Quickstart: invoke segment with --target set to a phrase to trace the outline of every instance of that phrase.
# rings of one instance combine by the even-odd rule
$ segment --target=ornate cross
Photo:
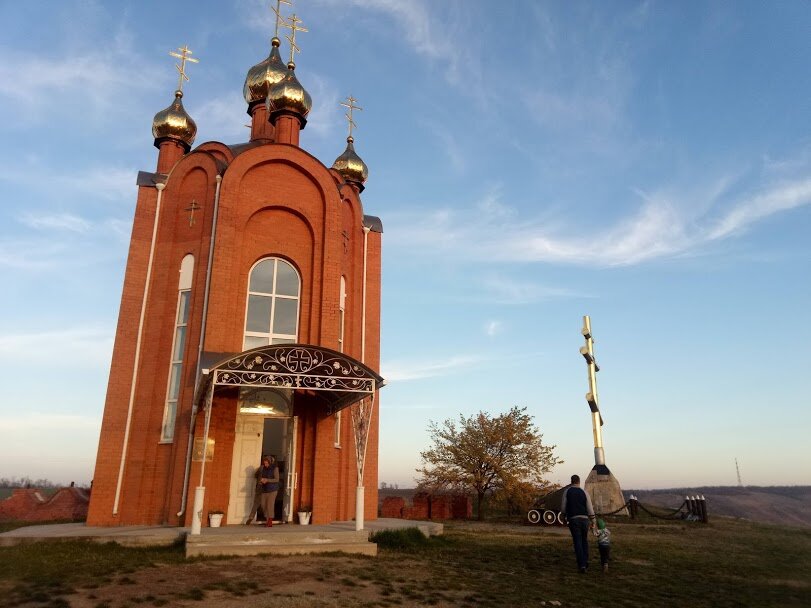
[[[296,32],[307,32],[309,31],[305,28],[298,25],[303,22],[293,13],[289,19],[289,23],[282,21],[281,26],[291,30],[291,34],[286,36],[286,38],[289,42],[291,47],[290,59],[290,63],[294,63],[294,56],[295,52],[300,52],[300,48],[295,44]]]
[[[199,206],[195,199],[193,199],[189,207],[186,208],[185,211],[189,211],[189,227],[193,226],[195,221],[194,216],[194,212],[202,208]]]
[[[274,38],[278,38],[279,30],[279,26],[285,24],[286,20],[281,16],[280,9],[281,4],[292,6],[292,0],[276,0],[276,8],[270,7],[272,12],[275,13],[276,18]]]
[[[178,47],[179,53],[170,50],[169,55],[180,59],[181,63],[175,66],[179,73],[178,90],[182,92],[183,80],[189,81],[189,77],[185,74],[185,68],[186,62],[199,63],[199,59],[190,57],[193,52],[185,44],[184,47]]]
[[[341,102],[340,105],[349,109],[345,116],[348,120],[349,130],[348,136],[352,137],[353,128],[357,128],[357,126],[353,120],[353,110],[358,110],[362,111],[362,107],[355,105],[356,99],[350,95],[347,98],[347,102]]]

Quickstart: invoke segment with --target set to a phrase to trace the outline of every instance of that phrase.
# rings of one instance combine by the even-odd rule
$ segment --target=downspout
[[[365,363],[366,331],[367,265],[368,241],[368,235],[371,227],[363,226],[364,237],[363,254],[363,273],[362,296],[362,313],[361,317],[362,321],[361,336],[361,363]],[[356,488],[355,530],[363,530],[364,526],[364,506],[365,492],[363,477],[365,467],[358,466],[358,484]],[[365,445],[361,457],[365,460]],[[360,457],[361,451],[356,447],[356,452]]]
[[[195,379],[194,401],[192,408],[187,449],[184,472],[184,477],[180,511],[176,514],[178,518],[184,515],[187,502],[187,494],[190,472],[190,468],[193,446],[194,427],[198,408],[197,399],[202,368],[201,358],[203,350],[207,321],[207,313],[210,291],[210,284],[218,215],[218,209],[222,176],[218,174],[215,178],[216,184],[210,244],[208,259],[205,285],[201,327],[198,349],[197,367]]]
[[[155,211],[155,215],[143,296],[136,341],[131,387],[119,469],[112,513],[114,516],[118,514],[121,491],[130,433],[140,358],[140,352],[146,308],[148,299],[152,268],[154,257],[162,196],[165,184],[158,182],[155,186],[158,191]]]
[[[367,263],[368,241],[368,235],[370,231],[370,227],[363,225],[364,239],[363,275],[362,298],[362,315],[361,344],[361,362],[365,364],[366,331],[366,308],[367,286]]]

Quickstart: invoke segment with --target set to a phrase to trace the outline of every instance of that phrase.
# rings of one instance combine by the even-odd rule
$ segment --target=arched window
[[[300,288],[300,278],[295,268],[285,260],[277,258],[268,258],[258,262],[250,271],[243,350],[247,350],[256,347],[275,344],[293,343],[297,341]]]
[[[178,399],[181,383],[182,365],[186,341],[186,337],[189,314],[190,297],[194,264],[194,257],[189,254],[184,257],[180,265],[175,330],[173,338],[169,376],[167,383],[167,393],[161,435],[161,442],[173,442]]]

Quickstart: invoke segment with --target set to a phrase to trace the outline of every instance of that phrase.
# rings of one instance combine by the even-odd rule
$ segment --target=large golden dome
[[[295,75],[295,66],[293,62],[290,62],[284,78],[270,87],[267,98],[267,105],[268,113],[287,111],[299,114],[302,119],[306,117],[312,107],[312,100],[310,95],[299,82]]]
[[[269,56],[263,61],[249,69],[245,81],[243,90],[245,99],[249,106],[256,102],[265,101],[270,87],[283,79],[287,74],[287,69],[281,58],[279,50],[280,40],[275,36],[271,41],[272,46]]]
[[[334,162],[332,168],[339,172],[344,178],[347,181],[356,183],[362,187],[368,177],[368,167],[355,151],[353,143],[354,139],[350,135],[347,139],[347,146],[345,150]]]
[[[158,112],[153,119],[152,132],[157,144],[159,140],[168,139],[179,141],[188,150],[193,142],[196,135],[197,128],[195,123],[185,110],[181,101],[183,94],[181,90],[175,90],[175,101],[168,107]]]

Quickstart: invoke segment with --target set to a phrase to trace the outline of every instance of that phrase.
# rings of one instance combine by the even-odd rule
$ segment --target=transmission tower
[[[743,486],[739,467],[738,462],[736,457],[735,459],[735,463],[737,476],[738,486],[741,487]]]

